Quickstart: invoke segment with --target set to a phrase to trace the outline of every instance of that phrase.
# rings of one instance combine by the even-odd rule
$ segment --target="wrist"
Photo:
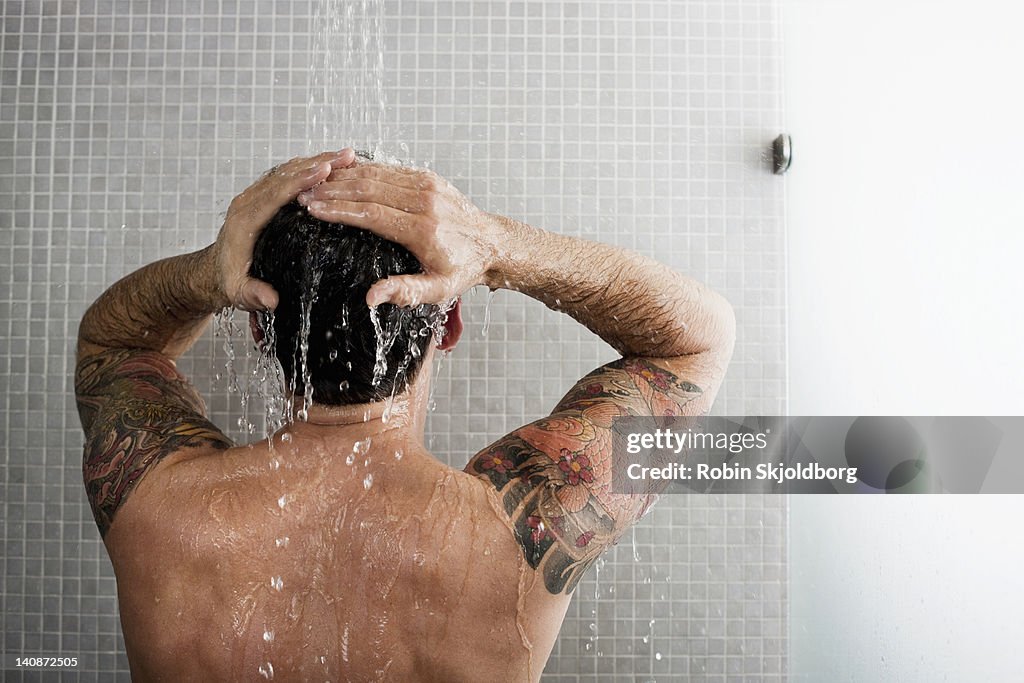
[[[487,214],[488,220],[493,229],[489,231],[492,236],[491,242],[490,259],[485,265],[481,283],[491,289],[509,289],[511,280],[515,280],[516,261],[522,252],[529,228],[526,224],[498,214]]]
[[[193,271],[193,282],[196,293],[202,305],[211,312],[216,312],[233,304],[225,290],[223,279],[221,274],[220,244],[216,242],[192,254],[194,258]]]

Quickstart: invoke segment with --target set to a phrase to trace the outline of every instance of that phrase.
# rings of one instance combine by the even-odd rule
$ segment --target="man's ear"
[[[264,335],[258,321],[256,312],[249,312],[249,324],[251,333],[256,343],[257,347],[261,348],[264,340]]]
[[[461,314],[461,297],[459,297],[452,309],[448,311],[446,321],[444,325],[444,334],[442,340],[436,347],[438,350],[447,351],[454,348],[457,344],[461,336],[463,329],[463,322]]]

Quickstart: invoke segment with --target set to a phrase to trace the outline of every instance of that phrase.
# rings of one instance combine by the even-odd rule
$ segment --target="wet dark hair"
[[[259,313],[259,320],[266,343],[271,344],[283,370],[287,387],[298,397],[308,392],[303,376],[308,373],[313,402],[328,405],[348,405],[382,400],[401,392],[415,378],[427,350],[444,320],[443,307],[425,304],[412,309],[385,303],[377,307],[379,330],[375,326],[365,299],[370,286],[383,277],[423,272],[419,262],[407,249],[364,230],[319,220],[295,201],[281,208],[257,239],[250,274],[274,286],[280,298],[274,314]],[[377,348],[380,333],[386,370],[381,371]],[[303,373],[303,337],[308,339]]]

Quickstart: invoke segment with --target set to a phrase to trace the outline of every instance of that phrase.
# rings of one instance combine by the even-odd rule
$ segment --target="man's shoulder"
[[[117,513],[144,477],[171,455],[187,449],[224,450],[232,445],[231,441],[206,418],[204,405],[197,392],[177,370],[172,360],[158,352],[134,349],[110,349],[81,354],[78,362],[75,381],[76,397],[86,438],[83,457],[83,477],[91,507],[101,534],[105,535]]]

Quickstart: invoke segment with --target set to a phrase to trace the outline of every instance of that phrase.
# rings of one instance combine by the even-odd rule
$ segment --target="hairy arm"
[[[187,350],[204,330],[212,313],[227,302],[219,290],[211,248],[150,264],[115,283],[88,309],[80,325],[75,385],[78,410],[86,439],[83,460],[83,476],[92,511],[102,536],[106,535],[117,511],[145,474],[167,456],[185,447],[229,448],[233,443],[207,419],[205,405],[196,391],[176,369],[174,360]]]
[[[735,320],[730,305],[723,297],[698,281],[642,254],[604,244],[549,232],[506,217],[492,215],[487,218],[501,236],[490,266],[483,275],[482,282],[492,289],[504,288],[519,291],[575,318],[626,357],[648,357],[667,361],[702,354],[712,354],[727,361],[731,354],[735,333]]]
[[[105,536],[117,512],[143,476],[164,458],[185,448],[223,450],[233,443],[207,419],[202,398],[175,366],[174,360],[189,349],[205,328],[214,312],[229,305],[250,310],[275,306],[276,294],[270,286],[248,277],[248,267],[257,234],[280,206],[291,201],[299,192],[328,177],[333,162],[351,163],[351,150],[290,161],[266,175],[233,200],[217,242],[203,250],[158,261],[128,275],[105,291],[85,313],[79,328],[75,391],[85,438],[83,474],[90,503],[100,532]]]
[[[649,509],[657,495],[626,495],[612,492],[612,421],[622,416],[694,416],[709,410],[732,352],[735,322],[727,301],[698,282],[644,256],[605,245],[553,234],[498,216],[516,247],[500,253],[485,277],[486,285],[518,290],[574,317],[619,351],[623,358],[593,371],[579,381],[548,417],[521,427],[473,457],[466,470],[489,481],[499,493],[528,563],[542,574],[547,588],[553,594],[571,591],[594,561]]]
[[[87,311],[81,322],[79,330],[79,354],[87,356],[94,351],[111,348],[153,351],[173,359],[181,356],[203,332],[212,314],[230,303],[219,287],[214,250],[210,247],[199,251],[166,259],[150,264],[128,275],[106,290]]]

